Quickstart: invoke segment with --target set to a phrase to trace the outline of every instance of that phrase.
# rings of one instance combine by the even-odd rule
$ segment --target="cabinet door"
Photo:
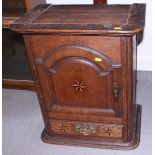
[[[96,50],[90,47],[81,45],[71,45],[67,44],[67,45],[60,46],[50,51],[46,52],[42,58],[36,58],[35,61],[37,67],[37,71],[39,76],[39,81],[41,86],[44,103],[47,111],[51,112],[62,113],[69,113],[83,115],[89,115],[120,116],[122,113],[122,85],[121,81],[122,73],[122,69],[121,64],[112,63],[110,59],[103,54]]]

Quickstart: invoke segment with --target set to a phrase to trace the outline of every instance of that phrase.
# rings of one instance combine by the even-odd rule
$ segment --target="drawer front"
[[[53,134],[55,135],[72,136],[92,137],[105,138],[111,138],[122,139],[123,131],[123,125],[118,125],[116,124],[112,125],[97,123],[91,123],[77,122],[59,121],[52,121],[50,122],[51,126],[51,129]]]

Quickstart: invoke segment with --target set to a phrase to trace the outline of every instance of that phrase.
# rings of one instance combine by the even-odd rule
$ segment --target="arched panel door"
[[[46,110],[53,112],[67,112],[75,114],[84,114],[112,116],[121,115],[122,113],[122,95],[121,88],[122,86],[121,81],[121,77],[122,69],[120,64],[113,64],[106,56],[95,50],[91,48],[83,46],[77,45],[65,45],[67,46],[62,46],[46,53],[43,58],[35,59],[37,65],[37,69],[39,76],[40,84],[43,90],[45,90],[42,95],[46,106]]]

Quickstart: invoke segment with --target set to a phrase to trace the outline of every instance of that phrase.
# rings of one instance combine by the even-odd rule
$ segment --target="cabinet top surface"
[[[145,22],[145,4],[141,4],[121,5],[117,4],[113,5],[57,5],[45,4],[41,4],[36,7],[32,10],[23,15],[23,17],[19,18],[15,23],[11,25],[11,29],[24,33],[50,33],[54,32],[61,33],[61,32],[66,33],[85,33],[116,34],[135,34],[143,30]]]

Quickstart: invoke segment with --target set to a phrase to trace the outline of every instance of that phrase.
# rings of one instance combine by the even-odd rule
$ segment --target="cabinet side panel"
[[[132,140],[135,137],[136,131],[135,132],[136,128],[137,107],[136,100],[136,87],[137,69],[137,47],[136,34],[135,36],[127,38],[127,52],[128,56],[127,57],[128,59],[127,64],[128,72],[127,76],[128,86],[129,90],[128,88],[128,140]]]
[[[32,53],[33,49],[31,45],[31,36],[29,35],[24,35],[24,39],[28,55],[28,57],[32,71],[33,78],[35,83],[35,86],[37,94],[39,101],[40,106],[43,118],[45,126],[46,129],[49,134],[51,130],[50,129],[50,125],[48,121],[48,117],[44,107],[43,100],[41,93],[40,85],[39,85],[37,77],[38,77],[38,73],[37,73],[35,65],[33,59],[33,55]]]
[[[128,140],[131,141],[132,137],[132,118],[133,110],[132,112],[133,106],[133,96],[132,92],[133,88],[132,90],[133,86],[133,41],[131,37],[126,38],[127,40],[127,116],[128,122],[127,120],[128,126],[127,124],[128,128]]]
[[[120,42],[121,58],[122,66],[123,70],[122,75],[122,83],[123,99],[123,124],[126,124],[124,127],[124,132],[123,134],[124,140],[127,140],[128,136],[127,132],[127,111],[128,109],[127,104],[128,106],[127,97],[127,77],[126,79],[127,71],[127,44],[126,39],[125,37],[121,37]]]
[[[133,115],[132,117],[133,129],[133,133],[134,135],[132,136],[135,136],[136,124],[135,126],[136,122],[137,112],[136,95],[136,91],[137,77],[137,36],[135,36],[137,35],[133,36],[132,43],[133,51],[133,55],[132,59],[133,57],[132,61],[133,67],[132,66],[133,74],[132,79],[133,79],[132,83],[132,87],[133,93],[132,92],[133,96],[132,100],[133,104],[133,108],[132,106],[133,110],[132,115]]]
[[[125,124],[128,124],[125,126],[125,130],[124,137],[126,141],[131,141],[134,136],[135,132],[134,133],[135,129],[136,109],[136,103],[135,105],[136,97],[136,38],[134,35],[133,37],[129,37],[123,38],[122,36],[121,40],[122,60],[124,69],[122,78],[125,79],[123,85],[124,89],[123,96],[124,117],[123,118]]]
[[[136,36],[137,35],[133,36],[133,104],[137,103],[136,102],[136,90],[137,76],[137,43]]]

